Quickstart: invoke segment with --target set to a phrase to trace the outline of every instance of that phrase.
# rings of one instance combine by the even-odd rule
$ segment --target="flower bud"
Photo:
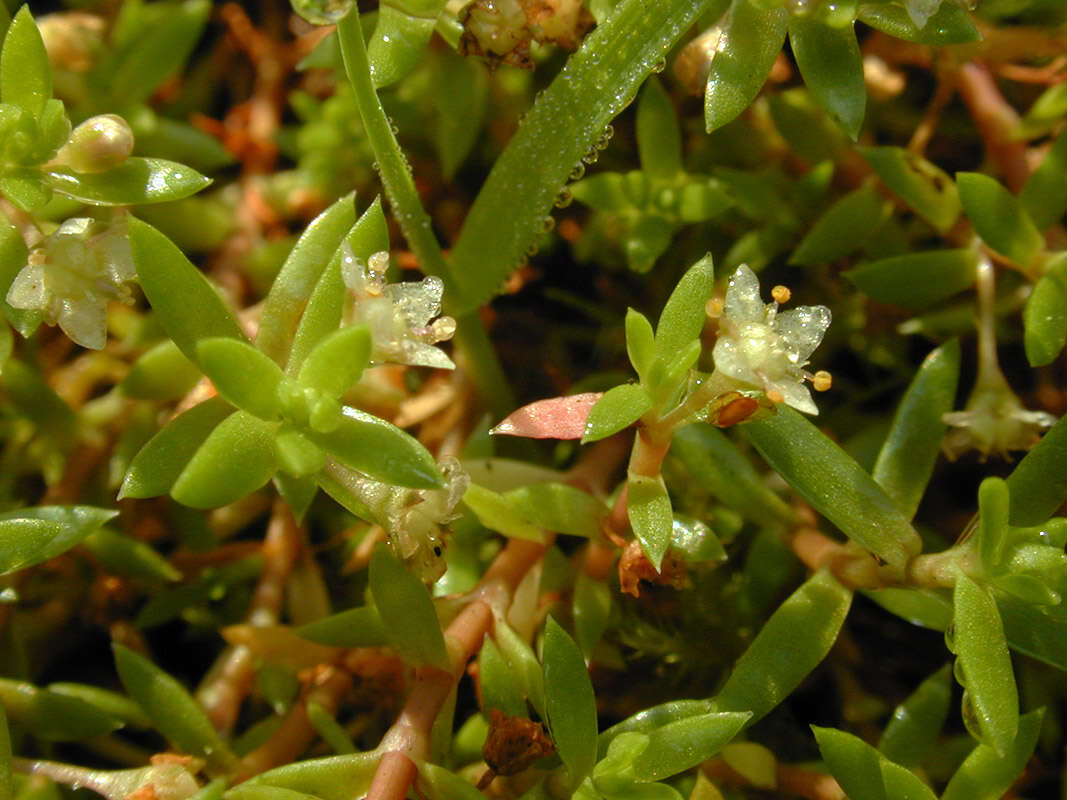
[[[92,67],[95,56],[101,50],[105,29],[105,22],[103,18],[90,14],[76,11],[51,14],[38,18],[37,24],[51,63],[54,67],[76,71],[87,71]]]
[[[112,114],[93,116],[77,126],[66,143],[57,154],[55,163],[68,167],[77,173],[95,173],[104,172],[124,163],[131,154],[134,147],[134,135],[129,125],[122,117]]]

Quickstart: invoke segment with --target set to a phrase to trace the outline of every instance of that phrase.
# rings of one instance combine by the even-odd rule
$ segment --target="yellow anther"
[[[825,370],[820,370],[815,373],[812,379],[812,385],[815,390],[821,392],[829,390],[832,386],[832,377],[831,373]]]
[[[775,285],[771,291],[771,295],[774,300],[780,304],[788,302],[791,297],[791,290],[787,287],[783,285]]]
[[[766,392],[767,398],[771,401],[775,403],[781,403],[785,400],[784,396],[781,392],[776,389],[771,389]]]
[[[724,310],[724,302],[722,298],[714,297],[708,300],[705,307],[706,315],[711,318],[719,318],[722,314]]]

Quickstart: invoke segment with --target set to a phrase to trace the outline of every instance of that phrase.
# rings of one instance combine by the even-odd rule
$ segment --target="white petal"
[[[433,317],[440,313],[443,290],[443,281],[435,276],[429,276],[420,281],[407,282],[392,284],[386,287],[386,292],[394,304],[396,311],[404,320],[408,327],[425,327]]]
[[[802,306],[778,315],[774,324],[775,329],[781,336],[790,354],[790,360],[799,365],[805,363],[820,343],[831,322],[831,313],[826,306]]]
[[[58,314],[58,324],[71,340],[84,347],[97,350],[101,349],[106,345],[107,317],[106,302],[98,299],[80,299],[75,301],[63,300]]]
[[[765,318],[766,308],[760,297],[758,280],[754,272],[747,265],[742,264],[730,278],[727,289],[724,311],[724,316],[729,318],[735,325],[747,322],[763,322]]]
[[[786,404],[804,413],[818,415],[818,409],[813,400],[810,391],[807,386],[798,381],[787,381],[773,385],[773,388],[781,393]]]
[[[5,300],[12,306],[19,309],[43,309],[47,301],[48,293],[45,284],[45,272],[42,264],[27,264],[16,276],[12,282]]]
[[[760,380],[753,370],[746,354],[735,338],[728,336],[720,336],[714,345],[713,358],[716,369],[730,377],[756,386],[760,385]]]

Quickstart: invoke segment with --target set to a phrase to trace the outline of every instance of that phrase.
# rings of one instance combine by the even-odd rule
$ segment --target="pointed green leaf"
[[[58,742],[90,739],[105,736],[123,725],[122,720],[91,705],[80,699],[37,687],[30,683],[0,677],[0,703],[10,720],[39,739]]]
[[[598,441],[614,434],[632,425],[653,407],[652,399],[647,390],[640,384],[624,384],[608,390],[592,408],[587,419],[581,443]]]
[[[45,184],[58,193],[87,204],[103,206],[135,205],[173,201],[193,195],[209,185],[211,180],[190,167],[175,162],[154,158],[130,157],[120,165],[102,173],[77,173],[63,169],[50,170],[43,173]]]
[[[40,117],[48,100],[52,97],[52,85],[51,70],[44,44],[28,5],[23,5],[15,15],[7,31],[0,57],[0,101],[13,105],[36,117]]]
[[[290,763],[253,777],[243,785],[258,785],[275,786],[309,793],[322,800],[351,800],[352,796],[365,796],[382,755],[376,751],[369,752],[312,759]]]
[[[852,23],[837,27],[828,24],[812,15],[790,15],[788,27],[790,45],[805,84],[819,103],[842,127],[854,141],[858,138],[865,112],[866,98],[862,59]]]
[[[1038,229],[1043,231],[1062,218],[1067,211],[1067,139],[1067,130],[1058,136],[1040,164],[1027,180],[1019,195],[1019,201]],[[1061,83],[1054,87],[1067,95],[1067,84]]]
[[[954,408],[960,361],[959,341],[953,340],[928,354],[902,398],[872,471],[872,476],[909,520],[914,516],[933,472],[946,426],[941,418]]]
[[[758,5],[750,0],[733,0],[724,24],[708,78],[705,96],[705,127],[709,133],[732,121],[753,101],[765,82],[783,46],[786,34],[788,15],[784,9]]]
[[[674,179],[682,169],[682,142],[676,113],[669,96],[656,78],[651,77],[646,82],[638,103],[637,116],[637,142],[642,170],[651,178]]]
[[[344,611],[304,625],[295,630],[296,634],[311,641],[326,645],[351,648],[380,646],[389,643],[378,610],[373,606],[361,606]]]
[[[584,571],[580,571],[575,582],[572,609],[577,640],[584,654],[589,657],[606,629],[612,606],[612,593],[606,581],[591,579]]]
[[[439,16],[445,4],[445,0],[406,0],[402,3],[384,2],[380,4],[375,29],[367,45],[367,53],[373,81],[377,88],[389,86],[404,77],[422,60]]]
[[[476,484],[471,484],[463,496],[463,504],[473,512],[484,527],[512,538],[527,539],[532,541],[543,542],[545,538],[540,527],[533,524],[509,502],[507,497]]]
[[[887,201],[873,187],[865,186],[851,192],[840,199],[820,217],[801,241],[790,258],[790,264],[809,265],[833,261],[860,248],[868,238],[884,221],[889,210]]]
[[[156,345],[141,355],[127,373],[120,386],[123,393],[131,398],[161,402],[182,399],[201,378],[201,370],[185,356],[173,341],[167,340]]]
[[[1035,749],[1042,726],[1043,708],[1029,713],[1019,719],[1018,734],[1005,753],[999,754],[991,747],[985,744],[979,744],[964,761],[950,780],[942,795],[941,800],[998,800],[1015,782],[1022,773]]]
[[[878,748],[886,758],[906,767],[916,766],[936,748],[949,710],[952,695],[950,666],[946,665],[924,680],[916,690],[902,703],[896,707],[878,743]]]
[[[320,341],[304,361],[299,372],[298,382],[303,386],[313,388],[330,397],[339,397],[358,381],[369,362],[372,345],[370,332],[366,325],[357,325],[337,330]]]
[[[134,218],[129,221],[130,242],[142,289],[167,333],[190,360],[198,364],[196,345],[200,339],[221,336],[247,340],[234,316],[201,272],[197,270],[169,239],[151,226]]]
[[[867,263],[844,273],[860,290],[875,300],[908,308],[924,308],[944,300],[972,286],[975,279],[975,253],[968,249],[953,249],[910,253]]]
[[[671,541],[673,522],[671,502],[661,474],[653,477],[635,474],[631,470],[627,483],[627,510],[631,527],[645,554],[654,566],[658,570]]]
[[[481,708],[484,714],[490,709],[495,708],[512,717],[526,717],[527,713],[525,700],[516,682],[516,678],[507,661],[491,637],[486,635],[479,658],[479,686],[481,694]]]
[[[714,756],[739,733],[751,717],[751,713],[726,712],[695,715],[669,723],[650,732],[648,745],[633,761],[634,774],[640,781],[659,781],[693,767]]]
[[[502,620],[497,620],[494,627],[494,638],[502,653],[506,658],[517,680],[521,690],[542,720],[547,717],[543,671],[532,649],[527,641]]]
[[[654,333],[650,322],[647,317],[632,308],[628,308],[625,320],[625,331],[627,351],[631,364],[644,381],[654,359]]]
[[[76,545],[109,520],[117,515],[117,511],[89,506],[39,506],[0,513],[0,575],[20,570],[58,556]]]
[[[893,762],[857,737],[843,731],[812,726],[821,753],[830,771],[849,797],[866,798],[873,800],[936,800],[936,795],[920,778],[905,768]]]
[[[139,498],[151,497],[169,493],[174,483],[197,451],[217,425],[232,412],[232,407],[220,397],[215,397],[191,408],[173,419],[140,450],[131,463],[118,494],[119,500],[126,497]]]
[[[126,690],[150,718],[158,730],[171,742],[185,752],[205,759],[212,768],[221,769],[234,766],[234,758],[200,707],[180,683],[147,659],[118,643],[112,644],[118,675]]]
[[[716,709],[720,711],[752,711],[751,723],[760,719],[786,698],[823,659],[836,639],[850,606],[852,593],[840,584],[827,571],[820,571],[806,581],[774,612],[738,661],[725,684],[715,699]]]
[[[273,477],[274,484],[282,498],[289,506],[297,522],[302,523],[309,509],[317,494],[319,486],[316,477],[312,475],[296,476],[290,475],[283,472],[278,472]]]
[[[277,389],[283,375],[279,367],[264,354],[251,345],[241,340],[225,337],[215,337],[200,340],[196,346],[200,364],[221,395],[233,404],[263,419],[273,419],[277,417],[280,406]]]
[[[371,559],[369,578],[370,588],[385,632],[391,644],[408,663],[416,665],[427,665],[451,672],[451,664],[439,622],[429,593],[421,581],[404,567],[386,544],[378,544]]]
[[[940,233],[945,233],[954,224],[960,213],[960,202],[956,186],[946,173],[922,157],[901,148],[893,147],[860,147],[860,152],[889,189]]]
[[[978,550],[981,563],[987,574],[991,574],[1000,564],[1009,533],[1009,516],[1010,494],[1006,483],[998,477],[988,477],[982,483],[978,490],[979,513],[979,525],[977,530]]]
[[[476,60],[460,56],[447,47],[430,51],[430,57],[435,59],[433,67],[435,82],[432,92],[437,112],[437,119],[432,134],[442,172],[446,181],[451,181],[472,151],[483,129],[489,98],[490,84],[486,68]]]
[[[669,247],[675,232],[674,223],[656,212],[640,215],[629,229],[624,245],[628,266],[635,272],[644,273],[650,270],[658,259]]]
[[[922,549],[917,533],[894,503],[862,468],[836,444],[823,434],[808,420],[793,409],[779,405],[775,415],[743,425],[744,433],[773,468],[806,500],[844,533],[897,569],[902,569],[909,559]]]
[[[414,488],[443,488],[444,482],[434,458],[418,440],[390,423],[354,408],[343,407],[339,428],[328,433],[306,432],[310,439],[347,466],[378,480]]]
[[[597,737],[598,729],[595,699],[592,685],[581,650],[550,615],[545,627],[543,653],[543,671],[547,722],[559,755],[567,769],[571,786],[576,787],[592,772],[597,756]]]
[[[336,201],[311,222],[293,248],[272,285],[264,304],[262,318],[256,339],[256,345],[282,367],[286,362],[291,341],[296,332],[305,306],[321,276],[355,221],[355,207],[354,196],[350,194]]]
[[[1041,439],[1018,464],[1007,479],[1008,486],[1011,493],[1011,524],[1017,526],[1037,525],[1047,520],[1067,499],[1067,471],[1061,468],[1067,461],[1067,417],[1062,417]]]
[[[706,319],[706,304],[714,292],[714,274],[712,257],[709,253],[687,270],[673,290],[658,320],[655,341],[655,354],[657,359],[666,363],[700,336]]]
[[[507,491],[504,495],[516,510],[541,529],[593,539],[601,534],[601,523],[608,511],[603,502],[587,492],[566,484],[555,482],[543,482]]]
[[[862,22],[895,38],[931,45],[947,45],[981,41],[982,37],[966,10],[952,2],[942,2],[937,10],[922,27],[917,26],[909,14],[905,5],[893,3],[862,3],[858,8],[857,19]]]
[[[954,645],[959,663],[962,667],[964,686],[968,693],[982,740],[1002,756],[1009,753],[1019,731],[1019,703],[1012,665],[1002,624],[995,602],[990,593],[961,572],[957,576],[954,594]]]
[[[52,198],[51,192],[44,183],[43,175],[40,171],[26,168],[9,168],[0,177],[0,193],[15,206],[19,209],[28,213],[36,211],[46,205]]]
[[[1027,358],[1031,366],[1043,366],[1052,362],[1059,354],[1067,343],[1067,260],[1061,258],[1057,265],[1038,281],[1026,302],[1023,315],[1025,330],[1024,342]]]
[[[171,563],[146,543],[105,527],[97,530],[82,542],[83,546],[106,572],[114,575],[138,580],[155,582],[179,580],[183,575]]]
[[[274,436],[277,426],[243,411],[236,411],[215,427],[178,476],[171,490],[171,496],[180,503],[196,508],[213,508],[226,505],[244,497],[267,483],[276,470]]]
[[[957,174],[957,183],[963,208],[978,234],[988,246],[1025,268],[1044,245],[1044,239],[1018,199],[996,180],[982,173],[962,172]]]

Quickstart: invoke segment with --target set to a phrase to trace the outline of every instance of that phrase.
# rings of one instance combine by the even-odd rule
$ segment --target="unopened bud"
[[[55,163],[66,166],[78,173],[95,173],[104,172],[124,163],[131,154],[134,147],[134,135],[129,125],[122,117],[111,114],[93,116],[76,127],[67,142],[57,153]]]
[[[74,11],[51,14],[38,18],[37,24],[50,61],[53,66],[74,71],[87,71],[92,67],[95,56],[102,48],[105,26],[104,20],[100,17],[87,13]]]

